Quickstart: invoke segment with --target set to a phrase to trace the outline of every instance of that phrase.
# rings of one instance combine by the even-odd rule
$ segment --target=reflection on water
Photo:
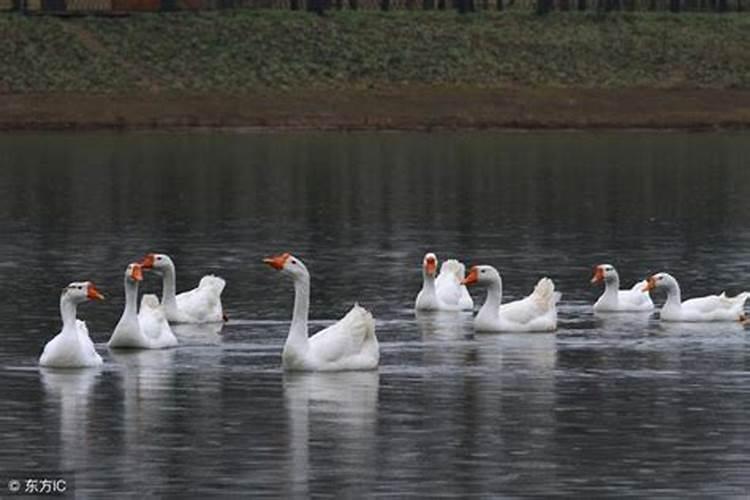
[[[165,409],[173,404],[173,388],[175,384],[174,366],[176,353],[175,349],[145,350],[120,350],[111,350],[111,359],[119,368],[121,402],[118,406],[118,411],[122,435],[121,458],[117,466],[122,470],[128,470],[144,490],[162,491],[169,476],[157,465],[162,451],[155,449],[152,439],[156,437],[165,438],[164,419],[168,418]]]
[[[473,336],[472,321],[472,314],[467,312],[429,311],[415,311],[416,322],[419,329],[425,342],[435,339],[442,340],[462,340]]]
[[[538,375],[553,372],[556,365],[556,339],[554,334],[544,333],[538,333],[534,335],[528,334],[508,334],[494,335],[482,334],[477,337],[478,349],[481,358],[487,358],[481,360],[481,364],[489,366],[500,366],[511,361],[514,371],[524,370]],[[512,353],[512,357],[504,362],[504,357],[508,357],[508,353]]]
[[[96,438],[95,431],[90,427],[89,420],[94,417],[91,405],[91,393],[94,388],[101,373],[99,367],[86,370],[68,370],[44,368],[40,368],[40,374],[46,397],[45,405],[49,408],[55,408],[53,414],[59,417],[59,421],[56,426],[59,431],[59,444],[60,448],[59,465],[56,470],[63,471],[75,471],[77,476],[76,480],[86,482],[85,471],[78,471],[78,465],[89,461],[92,448],[96,446]]]
[[[471,134],[107,135],[1,135],[0,139],[0,276],[7,285],[0,293],[0,372],[2,388],[0,470],[74,469],[80,496],[286,496],[433,496],[744,497],[750,488],[750,435],[746,423],[750,397],[748,328],[735,324],[692,325],[659,323],[651,314],[592,314],[591,305],[602,291],[589,285],[592,264],[611,261],[628,284],[659,270],[673,273],[692,296],[724,289],[730,295],[750,287],[750,227],[747,223],[750,143],[746,134]],[[507,301],[523,297],[539,276],[549,275],[563,293],[557,334],[473,334],[471,313],[414,314],[411,309],[421,284],[420,261],[427,250],[499,268],[507,285]],[[222,300],[230,320],[226,325],[177,325],[178,348],[152,352],[109,351],[105,344],[122,312],[122,268],[151,250],[170,254],[176,263],[178,292],[194,286],[205,273],[216,273],[228,281]],[[344,315],[355,300],[375,313],[382,365],[376,373],[282,374],[280,360],[293,302],[288,288],[260,260],[264,255],[289,249],[305,260],[311,273],[313,331]],[[42,346],[59,331],[58,290],[73,279],[93,279],[110,299],[79,309],[105,362],[101,370],[58,373],[36,367]],[[161,293],[160,279],[143,282],[144,293]]]
[[[659,322],[659,331],[672,338],[681,337],[688,341],[691,337],[700,342],[707,341],[711,341],[711,337],[718,337],[716,340],[720,341],[739,336],[745,336],[746,330],[740,322],[730,322],[722,324],[712,323],[686,323],[686,324],[667,322]]]
[[[206,324],[179,324],[171,325],[173,332],[180,342],[184,344],[212,344],[217,345],[221,343],[221,338],[220,334],[224,325],[221,323],[208,323]]]
[[[355,372],[351,373],[288,373],[284,375],[283,385],[289,424],[289,442],[288,449],[290,465],[287,494],[309,495],[316,490],[309,487],[312,482],[328,482],[325,477],[333,475],[337,471],[355,473],[343,481],[332,478],[338,495],[350,497],[359,497],[369,492],[368,486],[375,478],[377,464],[375,459],[379,376],[377,372]],[[310,461],[310,448],[328,456],[323,465],[316,465]]]

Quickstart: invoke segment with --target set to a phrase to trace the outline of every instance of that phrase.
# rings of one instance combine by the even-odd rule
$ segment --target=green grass
[[[603,15],[558,12],[544,17],[519,12],[485,13],[460,17],[452,12],[335,12],[323,18],[301,12],[279,11],[235,11],[200,13],[140,14],[124,18],[80,18],[24,17],[14,14],[0,15],[0,92],[138,92],[147,91],[234,92],[273,88],[323,87],[400,85],[412,83],[502,87],[512,85],[551,86],[684,88],[689,87],[746,88],[750,87],[750,15],[644,13]]]

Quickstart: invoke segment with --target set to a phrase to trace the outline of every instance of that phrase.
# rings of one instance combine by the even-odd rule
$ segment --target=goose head
[[[149,253],[143,258],[139,264],[142,269],[149,270],[162,271],[169,268],[174,268],[174,264],[169,256],[165,254]]]
[[[500,282],[500,276],[498,272],[494,267],[487,265],[480,265],[476,266],[472,266],[469,271],[468,275],[462,280],[462,284],[469,286],[476,285],[480,285],[487,286],[493,283]]]
[[[104,296],[97,289],[93,282],[88,281],[86,282],[73,282],[63,289],[62,294],[62,298],[77,304],[83,303],[89,300],[104,300]]]
[[[438,260],[435,254],[431,252],[426,253],[423,259],[423,276],[435,277],[437,270]]]
[[[601,264],[594,267],[594,273],[591,279],[591,284],[600,284],[604,282],[611,282],[617,280],[618,276],[617,272],[613,266],[608,264]]]
[[[676,287],[677,283],[676,279],[669,274],[661,272],[653,275],[646,280],[646,284],[643,289],[644,292],[654,290],[660,288],[664,288],[670,290]]]
[[[309,279],[309,274],[307,269],[303,262],[288,252],[264,258],[262,262],[279,271],[283,274],[290,277],[295,280],[304,280]]]
[[[128,266],[125,272],[125,277],[129,282],[134,283],[142,281],[143,279],[142,267],[140,263],[132,263],[128,265]]]

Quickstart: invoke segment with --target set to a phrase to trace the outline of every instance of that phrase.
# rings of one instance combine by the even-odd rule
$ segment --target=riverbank
[[[562,13],[539,17],[527,12],[487,12],[462,17],[452,12],[334,12],[322,18],[302,12],[236,10],[230,12],[142,14],[121,18],[65,18],[0,15],[0,31],[5,42],[0,45],[0,129],[47,129],[245,127],[349,129],[516,128],[691,128],[750,127],[750,15],[635,13],[606,15]]]
[[[280,93],[270,92],[240,95],[199,95],[177,94],[125,95],[29,94],[0,96],[0,130],[41,130],[241,128],[360,130],[418,130],[476,128],[510,128],[535,129],[576,128],[580,129],[617,128],[679,129],[749,128],[750,124],[750,91],[705,89],[683,90],[631,89],[524,89],[424,88],[409,86],[397,89],[341,90],[335,92]]]

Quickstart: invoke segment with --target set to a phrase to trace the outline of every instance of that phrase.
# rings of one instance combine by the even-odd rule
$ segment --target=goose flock
[[[177,324],[206,324],[226,321],[221,300],[226,281],[213,275],[204,276],[196,288],[177,295],[175,265],[168,255],[149,253],[141,261],[128,264],[124,275],[125,307],[108,343],[108,348],[159,349],[177,346],[179,342],[170,325]],[[561,297],[550,277],[541,277],[528,297],[503,304],[503,281],[497,269],[489,265],[475,265],[466,274],[465,265],[454,259],[446,260],[438,270],[438,257],[432,252],[425,254],[422,264],[423,285],[415,300],[415,311],[474,311],[474,303],[467,287],[487,288],[486,300],[472,321],[477,332],[551,332],[557,330],[557,307]],[[369,370],[377,368],[379,361],[379,346],[372,314],[357,304],[338,322],[310,336],[308,330],[310,294],[310,274],[302,261],[288,252],[262,259],[265,263],[292,281],[294,286],[294,307],[288,335],[281,355],[284,370],[322,371]],[[651,311],[655,308],[649,292],[659,289],[665,289],[667,298],[659,316],[662,321],[681,322],[748,322],[744,306],[750,295],[748,291],[729,298],[725,293],[682,301],[680,288],[676,278],[666,273],[657,273],[627,289],[620,289],[619,275],[611,264],[602,264],[595,267],[591,283],[604,285],[604,292],[592,307],[597,312],[636,312]],[[39,360],[40,366],[62,368],[98,367],[103,362],[90,337],[85,322],[77,319],[77,306],[88,301],[105,299],[92,281],[71,283],[63,289],[60,299],[62,330],[46,344]],[[154,271],[162,276],[162,296],[144,295],[138,308],[138,285],[144,278],[144,272]]]

